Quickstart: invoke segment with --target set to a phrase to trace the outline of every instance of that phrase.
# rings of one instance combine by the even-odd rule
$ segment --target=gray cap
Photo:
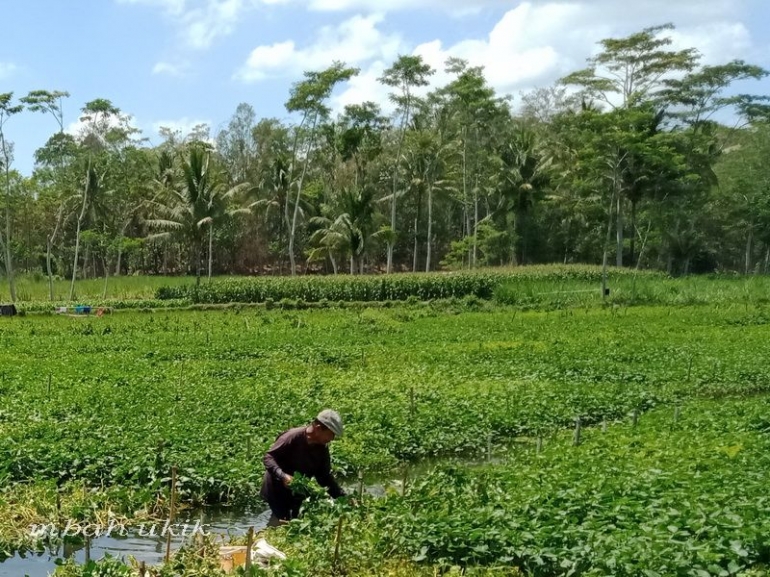
[[[334,433],[336,438],[340,438],[343,433],[343,427],[341,417],[336,411],[329,409],[325,409],[319,413],[316,419]]]

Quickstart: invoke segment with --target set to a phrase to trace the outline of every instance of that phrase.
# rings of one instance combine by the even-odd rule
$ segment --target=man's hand
[[[289,487],[289,486],[293,480],[293,477],[290,475],[286,474],[283,479],[283,483],[285,487]]]

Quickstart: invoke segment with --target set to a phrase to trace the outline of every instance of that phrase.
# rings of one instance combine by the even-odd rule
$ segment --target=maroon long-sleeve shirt
[[[285,476],[300,473],[308,477],[314,477],[320,485],[326,487],[331,497],[336,498],[342,496],[344,492],[331,474],[331,461],[327,445],[308,443],[306,426],[291,428],[279,436],[265,455],[263,461],[266,469],[260,494],[270,505],[272,510],[280,518],[287,518],[295,515],[301,501],[283,483]]]

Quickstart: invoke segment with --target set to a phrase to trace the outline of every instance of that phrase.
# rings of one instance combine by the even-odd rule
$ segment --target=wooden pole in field
[[[247,534],[246,559],[245,557],[245,571],[246,575],[250,575],[252,563],[252,550],[254,534],[254,527],[249,527]]]
[[[364,474],[363,469],[358,470],[359,490],[359,499],[361,500],[363,499],[364,489]]]
[[[576,425],[575,426],[574,436],[573,443],[574,446],[579,446],[581,442],[581,418],[577,417],[575,420]]]
[[[340,556],[341,540],[343,521],[344,517],[340,516],[338,523],[335,544],[333,564],[333,569],[335,573],[338,571],[339,565]]]
[[[171,536],[172,532],[171,527],[174,521],[175,511],[176,487],[177,467],[173,465],[171,473],[172,474],[171,481],[171,491],[169,515],[169,529],[166,538],[166,543],[165,562],[168,563],[170,559],[171,549]]]

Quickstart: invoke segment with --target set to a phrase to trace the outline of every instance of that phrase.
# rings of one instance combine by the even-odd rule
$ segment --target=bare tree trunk
[[[338,268],[336,260],[332,254],[331,255],[331,252],[329,256],[331,261],[333,269],[333,274],[336,276],[338,273]]]
[[[124,225],[121,229],[120,236],[118,240],[118,248],[117,261],[115,269],[115,276],[121,276],[121,269],[123,249],[123,243],[125,236],[126,231],[132,219],[129,219]]]
[[[200,285],[201,272],[202,268],[202,244],[199,239],[196,242],[195,266],[196,268],[196,286]]]
[[[610,200],[608,214],[607,232],[606,235],[603,252],[602,277],[602,299],[606,301],[608,284],[608,276],[607,272],[609,247],[611,242],[612,230],[612,208],[614,201],[614,191]]]
[[[623,248],[624,226],[622,211],[622,195],[618,194],[616,199],[617,203],[617,240],[616,267],[623,267]]]
[[[474,216],[473,227],[474,245],[473,264],[473,268],[476,268],[477,264],[477,257],[478,235],[479,211],[478,185],[478,181],[477,177],[474,186],[473,192],[474,198]]]
[[[746,245],[745,258],[745,273],[747,276],[750,272],[752,267],[752,259],[753,237],[753,228],[750,227]]]
[[[352,252],[351,251],[350,260],[350,274],[353,275],[355,274],[355,258]]]
[[[11,231],[11,186],[10,175],[11,151],[3,136],[0,142],[4,158],[4,166],[6,189],[5,194],[6,198],[5,215],[5,239],[4,243],[5,249],[5,268],[8,281],[11,302],[16,302],[16,287],[12,262]]]
[[[90,181],[91,159],[89,158],[83,194],[83,201],[81,207],[81,211],[77,221],[75,251],[73,261],[72,276],[69,297],[70,301],[74,299],[75,286],[75,282],[77,274],[81,226],[84,218],[87,205],[87,198]]]
[[[213,220],[209,224],[209,229],[208,252],[208,280],[210,281],[212,277],[213,253]]]
[[[467,126],[462,126],[462,139],[463,143],[462,156],[462,175],[463,197],[463,205],[465,214],[468,215],[468,208],[467,177]],[[477,239],[474,233],[473,240],[472,251],[470,260],[471,262],[471,267],[474,267],[477,259]],[[470,227],[469,226],[466,234],[471,235]],[[426,270],[429,266],[429,263],[426,264]],[[430,243],[430,236],[429,238],[429,245]]]
[[[427,217],[428,221],[427,226],[426,253],[426,266],[425,271],[430,273],[431,267],[431,257],[432,235],[432,213],[433,197],[432,199],[433,186],[429,184],[428,189],[427,211],[428,211]]]
[[[478,232],[472,228],[471,224],[471,220],[470,201],[469,204],[464,210],[465,228],[467,232],[467,235],[474,235]],[[473,246],[467,251],[468,269],[473,268],[475,265],[473,257]]]
[[[406,128],[410,112],[410,103],[407,97],[407,103],[401,124],[398,144],[396,154],[396,160],[393,175],[391,213],[391,230],[394,236],[396,232],[396,212],[398,184],[398,173],[400,165],[402,150],[405,137]],[[393,272],[393,256],[395,241],[395,237],[394,240],[388,243],[387,252],[387,264],[386,271],[388,275]]]
[[[630,232],[631,236],[630,241],[630,266],[634,266],[635,260],[635,250],[636,228],[636,207],[637,203],[633,200],[631,200],[631,209]]]
[[[419,222],[420,218],[421,200],[421,194],[418,193],[417,198],[417,205],[415,217],[414,228],[414,238],[413,257],[413,261],[412,272],[416,272],[417,270],[419,254],[418,233]]]
[[[60,227],[65,203],[63,201],[61,206],[57,212],[57,217],[54,231],[47,237],[46,250],[46,269],[49,287],[49,299],[54,302],[55,298],[53,284],[51,258],[52,260],[52,253],[53,243],[58,233],[59,227]]]
[[[85,248],[85,252],[83,261],[82,266],[82,277],[85,281],[88,277],[88,264],[90,253],[90,248],[88,243]]]
[[[291,269],[291,275],[296,277],[296,266],[294,252],[294,243],[296,231],[296,227],[304,179],[306,175],[309,163],[310,155],[314,141],[315,131],[318,119],[318,114],[316,113],[311,130],[309,146],[304,160],[302,173],[298,182],[296,199],[290,231],[289,242],[289,254]]]
[[[764,266],[764,273],[767,274],[770,270],[770,246],[769,246],[766,251],[765,261]]]
[[[103,289],[102,299],[104,300],[107,298],[107,294],[109,275],[109,269],[107,257],[105,256],[103,263],[105,278]]]

